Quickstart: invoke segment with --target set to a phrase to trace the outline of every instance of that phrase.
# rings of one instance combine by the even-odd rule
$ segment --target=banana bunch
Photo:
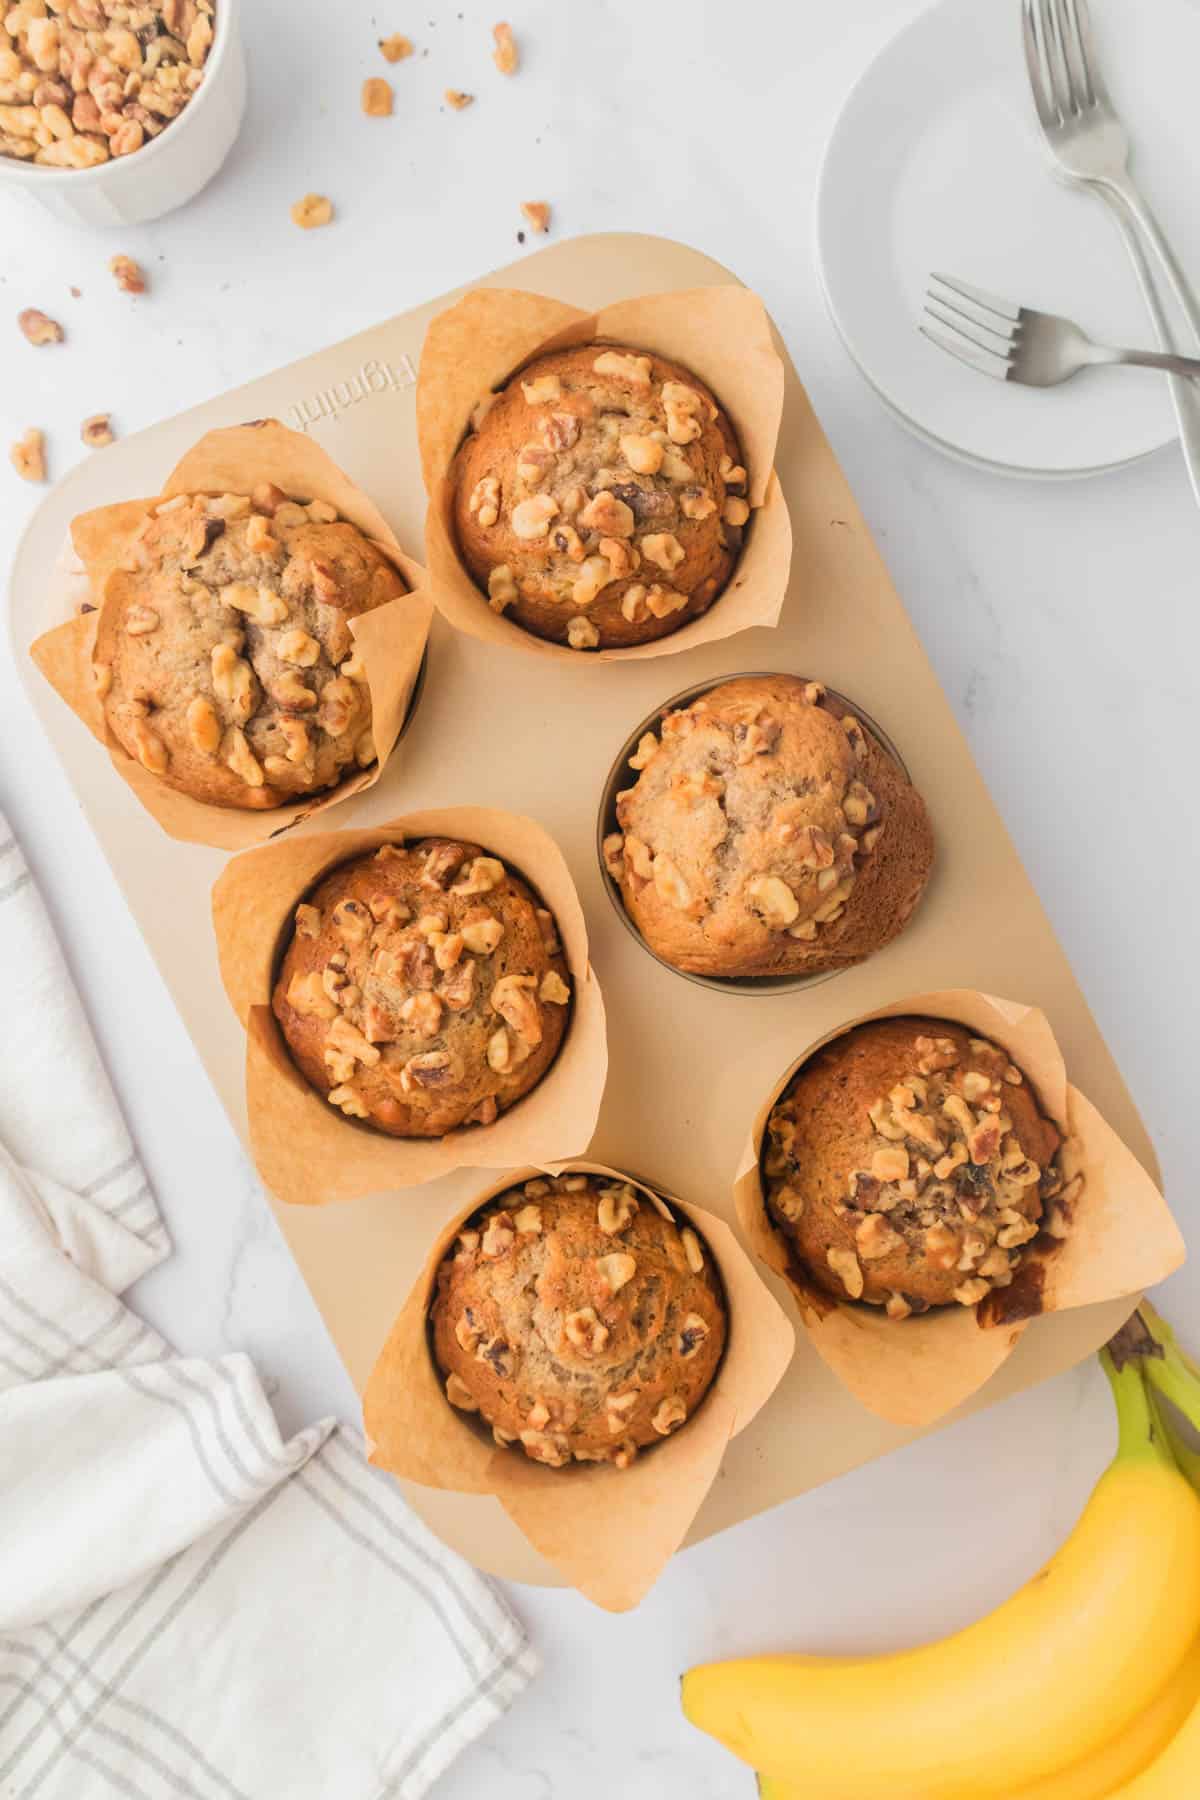
[[[1189,1438],[1188,1423],[1200,1430],[1200,1368],[1182,1352],[1166,1322],[1145,1304],[1100,1355],[1117,1403],[1119,1447],[1066,1543],[1028,1583],[994,1612],[951,1637],[910,1651],[874,1656],[773,1655],[698,1666],[683,1677],[682,1698],[685,1715],[758,1771],[764,1800],[1200,1800],[1200,1452]]]

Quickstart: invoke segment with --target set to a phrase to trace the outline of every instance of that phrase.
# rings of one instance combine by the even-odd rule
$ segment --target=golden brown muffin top
[[[1000,1047],[948,1021],[903,1017],[867,1022],[817,1050],[795,1075],[769,1115],[763,1155],[768,1211],[814,1282],[835,1297],[883,1305],[896,1320],[941,1304],[976,1305],[994,1290],[1008,1287],[1044,1223],[1052,1235],[1062,1235],[1069,1210],[1058,1202],[1065,1190],[1058,1160],[1061,1133],[1042,1113],[1030,1083]]]
[[[463,560],[497,612],[507,610],[524,629],[579,649],[620,647],[664,636],[708,608],[729,577],[749,518],[747,480],[735,433],[706,387],[692,373],[657,355],[614,345],[595,344],[540,357],[481,408],[457,458],[455,520]]]
[[[465,1225],[440,1266],[430,1317],[434,1352],[452,1405],[481,1416],[501,1446],[519,1444],[528,1457],[557,1468],[574,1461],[604,1461],[627,1469],[641,1447],[657,1443],[687,1423],[709,1387],[723,1352],[727,1327],[723,1291],[710,1251],[690,1225],[676,1223],[667,1205],[628,1183],[570,1171],[559,1177],[538,1177],[497,1197]]]
[[[251,495],[182,495],[159,504],[142,524],[120,568],[109,579],[93,658],[108,725],[125,750],[166,784],[211,805],[264,810],[329,787],[355,768],[375,761],[370,698],[362,657],[355,652],[348,621],[407,591],[385,555],[324,501],[291,501],[277,487],[264,483]]]
[[[292,1056],[310,1083],[345,1114],[397,1136],[438,1137],[464,1124],[488,1124],[535,1086],[552,1062],[567,1028],[571,997],[570,980],[553,919],[524,880],[477,845],[430,838],[406,846],[389,844],[343,863],[322,879],[295,911],[293,934],[282,960],[272,1006]]]
[[[640,933],[656,952],[679,969],[721,976],[776,974],[848,966],[879,948],[902,930],[923,890],[933,858],[932,835],[923,803],[897,765],[855,715],[817,683],[774,674],[732,679],[664,717],[658,736],[647,731],[630,761],[638,780],[617,797],[619,831],[604,841],[606,864]]]

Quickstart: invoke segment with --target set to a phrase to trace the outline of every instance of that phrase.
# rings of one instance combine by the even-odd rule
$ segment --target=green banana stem
[[[1172,1452],[1158,1427],[1143,1374],[1140,1356],[1123,1354],[1113,1340],[1099,1352],[1100,1360],[1113,1392],[1118,1418],[1118,1444],[1115,1461],[1128,1463],[1136,1460],[1174,1463]]]
[[[1200,1367],[1183,1351],[1170,1324],[1145,1301],[1113,1338],[1103,1355],[1109,1356],[1116,1370],[1138,1371],[1145,1385],[1155,1429],[1192,1485],[1200,1490]]]

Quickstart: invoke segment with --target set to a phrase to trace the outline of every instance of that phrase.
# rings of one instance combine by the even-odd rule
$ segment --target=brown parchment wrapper
[[[512,1170],[477,1195],[441,1232],[380,1354],[364,1391],[363,1412],[371,1463],[428,1487],[494,1495],[535,1548],[590,1600],[608,1611],[627,1611],[643,1598],[680,1545],[717,1473],[728,1441],[749,1423],[779,1383],[795,1350],[792,1327],[728,1225],[713,1214],[605,1165],[575,1160]],[[641,1193],[666,1204],[692,1224],[713,1252],[724,1285],[730,1322],[725,1354],[701,1406],[683,1428],[639,1456],[627,1471],[596,1464],[575,1464],[558,1471],[498,1447],[447,1402],[428,1343],[427,1316],[440,1262],[464,1220],[499,1193],[539,1174],[578,1170],[631,1182]]]
[[[375,784],[394,748],[404,723],[425,652],[433,611],[425,568],[402,550],[380,512],[314,441],[272,419],[207,433],[172,471],[159,495],[100,508],[74,518],[71,528],[72,543],[87,572],[96,612],[74,618],[37,639],[29,652],[42,674],[108,751],[115,770],[170,837],[232,851],[262,843]],[[353,638],[362,651],[371,696],[377,761],[324,793],[262,812],[209,805],[172,789],[131,758],[110,732],[92,681],[92,657],[104,608],[118,600],[109,588],[132,535],[155,506],[179,493],[250,493],[256,484],[270,480],[290,495],[326,501],[363,532],[401,573],[410,591],[349,623]]]
[[[462,1168],[495,1167],[580,1153],[594,1133],[607,1072],[606,1024],[602,995],[589,962],[585,920],[567,864],[551,837],[532,819],[499,810],[460,806],[410,814],[370,829],[293,836],[236,857],[224,869],[213,890],[213,917],[221,975],[228,996],[247,1033],[246,1094],[251,1150],[263,1182],[284,1203],[318,1205],[385,1190],[409,1188]],[[572,1014],[562,1046],[540,1083],[490,1126],[467,1126],[440,1139],[395,1138],[346,1117],[312,1088],[293,1062],[270,1006],[277,955],[297,904],[326,871],[356,855],[392,843],[430,836],[477,842],[527,879],[556,920],[573,987]]]
[[[733,283],[625,300],[591,313],[538,294],[491,288],[475,289],[431,321],[422,349],[416,400],[422,468],[430,500],[426,528],[426,553],[435,604],[452,625],[485,642],[559,660],[617,662],[671,655],[725,638],[748,627],[777,625],[789,578],[792,538],[787,506],[773,467],[783,403],[784,371],[772,339],[770,321],[759,297]],[[453,526],[451,464],[477,402],[538,355],[603,339],[658,353],[692,369],[709,387],[734,424],[748,473],[752,519],[740,558],[726,587],[705,613],[661,639],[632,647],[583,652],[539,638],[492,609],[460,560]]]
[[[755,1253],[791,1286],[811,1342],[827,1364],[862,1404],[888,1421],[915,1428],[932,1424],[980,1388],[1010,1355],[1033,1316],[1138,1294],[1176,1269],[1186,1257],[1182,1237],[1163,1197],[1134,1155],[1085,1097],[1068,1082],[1064,1059],[1046,1016],[1035,1008],[966,989],[937,991],[898,1000],[849,1020],[808,1046],[784,1073],[756,1116],[734,1180],[739,1222]],[[1044,1111],[1065,1135],[1059,1161],[1068,1177],[1079,1171],[1085,1177],[1068,1236],[1046,1255],[1037,1239],[1020,1267],[1037,1264],[1032,1282],[1019,1273],[1013,1288],[995,1294],[1002,1316],[1009,1296],[1013,1315],[985,1327],[975,1308],[949,1307],[894,1322],[879,1308],[837,1301],[807,1282],[767,1214],[758,1157],[769,1113],[797,1069],[824,1044],[858,1024],[901,1014],[952,1020],[999,1044],[1033,1084]],[[1030,1295],[1028,1313],[1021,1315],[1021,1290]]]

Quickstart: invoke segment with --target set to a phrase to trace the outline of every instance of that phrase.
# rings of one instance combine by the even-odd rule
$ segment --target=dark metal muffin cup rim
[[[619,830],[616,814],[617,794],[626,784],[628,761],[644,733],[657,729],[666,715],[733,681],[770,678],[781,674],[803,682],[817,678],[785,669],[757,669],[733,672],[697,683],[674,694],[648,714],[627,738],[609,770],[603,787],[597,821],[596,846],[602,884],[623,926],[648,955],[673,974],[717,993],[759,996],[794,992],[819,986],[845,972],[839,969],[780,975],[719,977],[681,969],[656,952],[647,942],[626,910],[619,886],[608,871],[604,853],[604,839]],[[821,682],[828,696],[841,702],[855,714],[910,781],[909,769],[892,738],[867,710],[839,690]]]

